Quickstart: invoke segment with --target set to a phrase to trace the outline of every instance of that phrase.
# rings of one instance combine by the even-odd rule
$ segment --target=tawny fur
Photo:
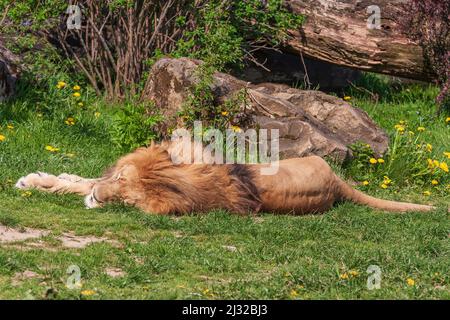
[[[57,177],[43,173],[31,174],[18,180],[16,186],[23,189],[32,188],[59,193],[75,193],[86,196],[85,201],[88,207],[95,207],[109,202],[120,201],[137,207],[148,213],[159,214],[184,214],[192,212],[205,212],[215,209],[225,209],[238,214],[265,212],[298,214],[319,213],[329,210],[336,202],[345,200],[387,211],[429,211],[436,208],[432,206],[376,199],[352,188],[337,176],[322,158],[315,156],[283,160],[279,162],[278,172],[274,175],[260,175],[260,169],[265,164],[239,165],[174,164],[171,159],[171,144],[162,144],[139,149],[121,158],[101,179],[86,179],[73,175],[64,174]]]

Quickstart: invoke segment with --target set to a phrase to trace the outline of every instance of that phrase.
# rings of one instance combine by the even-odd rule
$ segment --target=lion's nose
[[[100,207],[100,205],[95,199],[93,195],[93,190],[89,195],[85,197],[84,201],[87,209],[95,208]]]

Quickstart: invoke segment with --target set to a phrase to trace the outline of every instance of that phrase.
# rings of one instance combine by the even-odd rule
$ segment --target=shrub
[[[98,95],[104,94],[108,98],[115,100],[134,98],[139,94],[150,67],[155,60],[163,55],[187,56],[204,60],[210,65],[220,70],[242,65],[244,60],[256,61],[252,53],[261,48],[277,46],[287,38],[287,28],[296,28],[302,23],[303,17],[289,12],[283,5],[283,0],[249,0],[245,1],[223,0],[170,0],[166,1],[148,0],[109,0],[105,1],[83,0],[69,2],[79,6],[81,10],[81,29],[67,29],[67,3],[62,1],[17,0],[13,2],[0,0],[0,7],[9,21],[7,31],[13,34],[17,32],[33,32],[40,29],[55,43],[59,43],[61,51],[76,64],[78,73],[83,73]],[[22,47],[31,45],[29,41]]]
[[[275,47],[287,39],[287,30],[297,28],[302,24],[304,17],[289,12],[283,5],[283,0],[270,0],[266,1],[256,0],[239,1],[227,0],[214,0],[206,2],[202,5],[192,9],[194,15],[193,19],[195,27],[184,32],[177,44],[174,54],[178,56],[189,56],[195,58],[202,59],[219,70],[234,66],[241,66],[244,60],[256,61],[253,55],[254,52],[263,47]],[[187,21],[182,18],[176,22],[182,26],[188,26]]]
[[[213,89],[213,79],[214,67],[209,66],[206,62],[197,68],[196,73],[196,78],[200,80],[190,88],[188,96],[180,111],[177,115],[182,121],[183,125],[188,128],[193,128],[194,121],[198,120],[202,120],[204,129],[213,128],[223,131],[230,128],[236,129],[240,125],[245,125],[249,120],[246,113],[247,101],[247,91],[243,89],[235,93],[224,101],[216,101]]]
[[[117,110],[112,119],[112,126],[110,131],[113,142],[120,147],[126,152],[145,145],[159,137],[157,126],[164,119],[161,115],[155,111],[153,103],[149,103],[145,104],[141,103],[135,103],[131,101],[126,101],[120,109]]]

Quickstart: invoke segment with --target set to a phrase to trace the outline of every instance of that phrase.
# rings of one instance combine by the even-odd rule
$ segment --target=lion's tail
[[[345,182],[338,177],[337,178],[340,186],[341,196],[342,200],[347,200],[355,203],[360,204],[366,205],[373,208],[389,211],[396,212],[418,211],[427,212],[436,209],[434,206],[424,205],[402,202],[393,201],[385,200],[373,197],[365,194],[353,188]]]

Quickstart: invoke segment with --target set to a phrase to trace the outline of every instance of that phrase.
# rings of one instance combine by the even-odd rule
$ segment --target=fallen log
[[[292,11],[306,16],[306,21],[300,29],[290,31],[291,38],[286,49],[291,52],[338,65],[345,66],[362,70],[423,81],[431,81],[432,74],[425,62],[422,49],[418,44],[408,40],[406,36],[400,33],[395,22],[396,16],[402,14],[401,6],[406,0],[380,0],[376,1],[366,0],[285,0],[286,4]],[[380,20],[378,25],[374,15],[377,9],[374,5],[379,6]]]

